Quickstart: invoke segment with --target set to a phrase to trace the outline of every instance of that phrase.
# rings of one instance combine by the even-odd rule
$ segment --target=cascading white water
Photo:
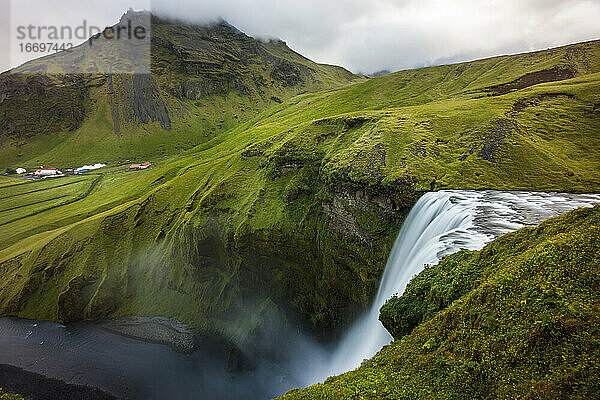
[[[334,353],[330,364],[324,376],[338,374],[358,367],[363,360],[371,357],[392,339],[390,335],[378,320],[379,310],[386,301],[395,294],[401,295],[412,277],[417,274],[427,265],[436,264],[445,256],[462,249],[477,250],[496,237],[527,225],[536,225],[546,219],[579,207],[585,207],[600,203],[600,195],[577,195],[549,193],[480,191],[439,191],[425,194],[411,210],[395,242],[387,263],[376,298],[368,312],[356,322],[352,329],[346,334]]]

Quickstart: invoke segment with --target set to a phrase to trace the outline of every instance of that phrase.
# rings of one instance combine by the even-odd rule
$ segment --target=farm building
[[[60,175],[63,173],[55,168],[41,168],[43,169],[39,169],[36,171],[34,173],[35,176],[51,176]]]
[[[74,173],[82,173],[106,167],[106,164],[97,163],[93,165],[85,165],[74,170]]]
[[[146,162],[142,164],[133,164],[128,168],[131,170],[138,170],[145,169],[152,165],[150,162]]]

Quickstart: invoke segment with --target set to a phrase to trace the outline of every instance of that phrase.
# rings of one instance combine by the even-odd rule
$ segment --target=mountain
[[[162,22],[155,30],[176,44],[177,31],[187,38],[197,31],[232,36],[226,46],[241,48],[240,40],[259,49],[244,65],[252,65],[239,77],[250,94],[203,94],[200,82],[162,71],[190,58],[164,48],[152,57],[176,57],[170,62],[152,64],[153,73],[138,83],[145,93],[156,87],[171,120],[171,130],[159,128],[160,120],[146,124],[133,119],[121,126],[121,138],[113,132],[107,77],[95,76],[99,86],[64,84],[71,88],[89,88],[93,106],[73,132],[55,136],[30,133],[24,145],[34,161],[64,163],[103,157],[109,148],[117,161],[129,154],[151,158],[152,168],[134,173],[115,161],[106,168],[86,175],[30,183],[4,178],[0,180],[0,314],[65,322],[131,315],[161,315],[179,319],[204,332],[218,332],[241,349],[255,338],[277,338],[273,321],[286,325],[293,321],[324,339],[333,338],[370,304],[395,237],[409,209],[424,191],[447,189],[483,189],[594,192],[600,191],[600,41],[588,42],[537,52],[399,72],[365,81],[338,68],[317,65],[290,52],[282,43],[257,43],[224,24],[203,28]],[[270,56],[292,63],[300,71],[307,66],[315,78],[313,89],[325,86],[327,90],[299,94],[314,82],[306,76],[298,85],[272,77],[277,65]],[[194,137],[206,123],[223,118],[223,127],[185,151],[167,151],[173,140]],[[56,79],[45,75],[25,77],[8,74],[2,79],[33,79],[9,86],[23,91],[36,89],[35,80]],[[212,44],[193,57],[209,52],[216,57],[227,50],[201,35],[196,38]],[[67,110],[79,102],[39,89]],[[225,104],[234,114],[252,108],[238,123],[222,117]],[[114,83],[126,116],[128,85]],[[21,166],[15,147],[5,147],[9,167]],[[202,72],[217,83],[227,72]],[[6,109],[19,95],[0,104],[6,115],[21,115]],[[64,141],[45,151],[50,136]],[[183,118],[182,103],[196,111]],[[266,64],[268,73],[251,71]],[[72,93],[57,83],[55,91]]]
[[[526,228],[499,238],[478,252],[463,251],[447,257],[440,264],[428,268],[413,279],[402,296],[391,299],[381,310],[380,318],[396,339],[357,369],[306,389],[290,391],[282,399],[481,399],[516,398],[526,399],[579,398],[596,398],[600,389],[599,373],[600,351],[597,340],[599,334],[600,280],[600,205],[593,208],[576,210],[566,215],[549,220],[536,228]]]
[[[391,74],[391,71],[387,70],[381,70],[374,72],[368,75],[371,77],[379,77]]]
[[[147,44],[148,54],[141,49],[129,50],[127,40],[108,40],[103,36],[93,37],[75,48],[31,61],[0,76],[0,169],[10,165],[37,166],[50,163],[63,167],[86,163],[92,160],[117,161],[126,159],[156,157],[173,154],[202,143],[229,129],[249,120],[261,111],[300,93],[333,88],[364,79],[339,67],[317,64],[294,52],[282,41],[257,41],[223,21],[204,26],[190,25],[161,19],[146,12],[130,11],[110,30],[114,31],[129,24],[142,27],[149,25],[151,43]],[[149,57],[146,68],[152,72],[135,70],[133,58]]]

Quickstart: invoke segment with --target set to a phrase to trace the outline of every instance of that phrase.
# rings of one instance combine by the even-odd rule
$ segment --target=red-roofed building
[[[136,170],[145,169],[152,165],[150,162],[145,162],[142,164],[133,164],[128,168],[131,170]]]

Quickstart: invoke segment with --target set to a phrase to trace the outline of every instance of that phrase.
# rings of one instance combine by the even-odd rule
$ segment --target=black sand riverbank
[[[118,400],[115,396],[95,388],[87,386],[68,384],[59,380],[45,377],[45,376],[27,371],[20,368],[4,364],[0,364],[0,387],[11,393],[16,393],[21,395],[27,400],[101,400]]]

